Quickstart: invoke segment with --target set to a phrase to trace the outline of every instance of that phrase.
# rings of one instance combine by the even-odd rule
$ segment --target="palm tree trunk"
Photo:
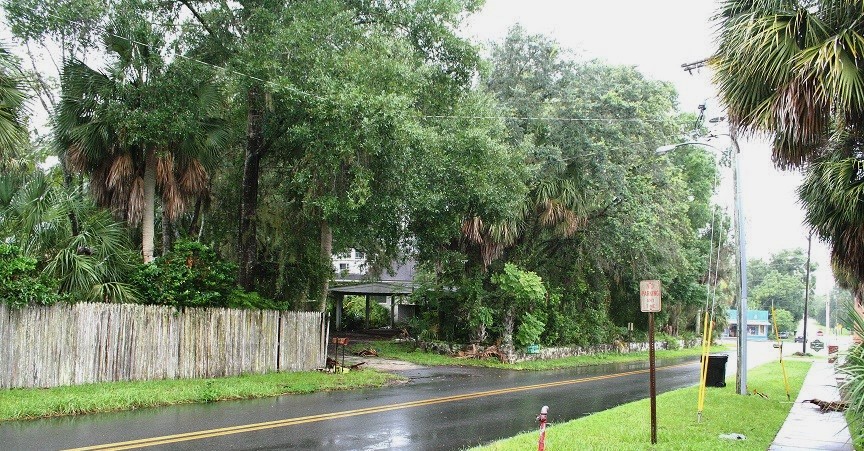
[[[163,209],[162,218],[162,250],[161,254],[163,256],[172,250],[175,236],[175,228],[173,222],[165,209]]]
[[[154,257],[154,245],[155,233],[154,229],[155,217],[156,159],[155,149],[147,148],[145,157],[144,186],[144,198],[142,228],[142,252],[144,264],[152,261]]]
[[[62,170],[64,186],[68,192],[72,192],[74,180],[74,177],[68,166],[65,156],[61,156],[59,159],[61,168]],[[70,210],[68,217],[70,222],[72,235],[77,237],[80,233],[80,226],[79,221],[75,212]],[[80,195],[80,192],[76,192],[76,195]]]
[[[332,230],[327,219],[322,219],[320,226],[320,256],[322,265],[331,266],[332,252],[332,241],[333,239]],[[319,303],[318,308],[319,312],[323,312],[326,310],[328,291],[329,293],[329,272],[328,276],[323,280],[320,294],[319,295]]]
[[[198,235],[199,231],[201,230],[201,226],[199,226],[199,220],[203,221],[201,218],[202,204],[202,198],[200,195],[196,200],[193,215],[188,227],[187,231],[187,235],[191,237]]]
[[[245,291],[253,291],[255,287],[255,281],[254,272],[257,262],[256,216],[260,173],[260,163],[263,152],[263,102],[260,88],[253,86],[247,93],[248,110],[247,115],[247,140],[243,173],[240,216],[239,220],[238,241],[239,265],[238,283]]]

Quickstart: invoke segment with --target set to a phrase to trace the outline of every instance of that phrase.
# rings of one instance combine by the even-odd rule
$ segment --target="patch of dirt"
[[[350,356],[346,354],[345,359],[345,366],[353,365],[361,362],[365,362],[362,368],[372,368],[381,371],[389,372],[394,371],[407,371],[421,369],[426,367],[405,361],[375,357],[370,357]],[[341,364],[341,354],[338,359]]]

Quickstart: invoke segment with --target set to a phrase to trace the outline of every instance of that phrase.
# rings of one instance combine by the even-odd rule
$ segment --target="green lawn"
[[[721,450],[732,449],[765,450],[770,445],[786,418],[793,402],[787,400],[779,361],[748,370],[748,386],[768,397],[754,395],[742,396],[735,393],[734,376],[727,380],[727,388],[707,388],[702,421],[697,423],[697,399],[698,387],[690,387],[662,394],[657,397],[657,446],[650,445],[650,403],[648,399],[626,404],[579,419],[548,427],[546,445],[549,450],[578,449],[603,450],[643,449],[662,450]],[[516,450],[537,449],[538,433],[533,431],[475,449],[486,450]],[[785,359],[791,390],[791,399],[795,400],[811,363],[809,359]],[[742,433],[747,439],[740,441],[732,441],[719,438],[721,434]],[[554,406],[550,404],[550,421],[554,421]]]
[[[400,379],[398,376],[367,369],[341,374],[317,372],[275,373],[259,375],[249,375],[212,379],[172,380],[103,383],[42,389],[13,389],[0,391],[0,421],[123,410],[188,403],[200,403],[217,401],[266,397],[287,394],[381,386]]]
[[[622,354],[613,353],[586,355],[556,359],[530,361],[513,364],[504,364],[493,358],[487,359],[457,358],[431,353],[423,352],[406,343],[398,343],[387,341],[378,341],[368,345],[356,345],[351,349],[355,350],[372,347],[376,349],[380,357],[402,360],[422,365],[452,365],[475,366],[517,370],[545,370],[635,361],[648,360],[648,351]],[[659,349],[655,354],[657,359],[693,356],[698,356],[701,352],[701,347],[668,351]],[[718,352],[728,348],[721,346],[713,346],[710,352]]]

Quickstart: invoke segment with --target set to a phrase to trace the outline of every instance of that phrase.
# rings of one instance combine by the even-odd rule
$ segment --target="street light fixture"
[[[739,272],[738,327],[737,347],[736,392],[742,395],[747,395],[747,337],[748,333],[747,318],[747,284],[746,249],[744,231],[744,220],[741,196],[740,163],[740,149],[734,128],[729,135],[733,148],[733,162],[734,196],[736,223],[736,231]],[[689,145],[698,145],[712,148],[718,151],[723,151],[712,144],[698,141],[691,141],[682,143],[661,146],[656,149],[656,154],[664,154],[677,148]],[[711,122],[721,122],[723,118],[711,119]]]

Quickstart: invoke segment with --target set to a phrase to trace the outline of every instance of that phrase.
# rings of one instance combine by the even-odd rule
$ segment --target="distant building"
[[[390,314],[390,327],[394,327],[396,323],[406,321],[415,315],[416,306],[405,301],[415,288],[414,278],[416,269],[416,262],[412,260],[401,262],[392,262],[390,267],[378,273],[371,272],[364,253],[353,248],[349,252],[333,256],[332,260],[335,273],[334,286],[329,290],[334,300],[334,325],[336,330],[340,330],[342,326],[342,318],[344,295],[366,296],[366,309],[365,328],[369,329],[369,308],[372,302],[376,302],[386,308]]]
[[[748,339],[761,340],[767,340],[772,329],[769,311],[763,310],[748,310],[747,315]],[[724,337],[738,337],[738,313],[737,309],[727,309],[727,318],[728,324],[723,333]]]

